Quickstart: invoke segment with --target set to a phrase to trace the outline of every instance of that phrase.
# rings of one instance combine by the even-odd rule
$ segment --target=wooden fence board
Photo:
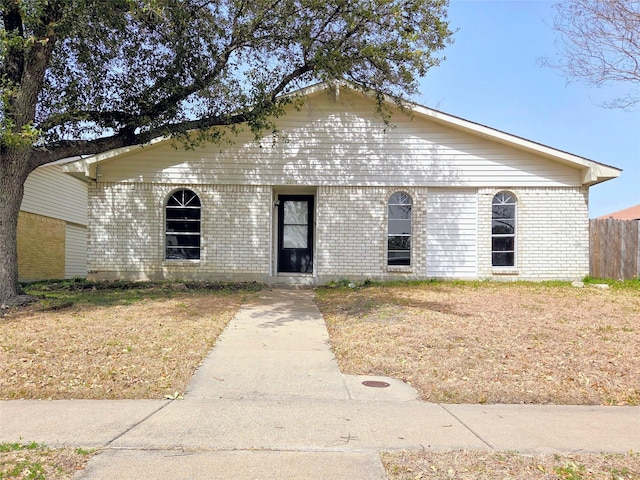
[[[590,275],[599,278],[609,278],[619,280],[625,280],[640,277],[640,222],[611,219],[590,220]]]

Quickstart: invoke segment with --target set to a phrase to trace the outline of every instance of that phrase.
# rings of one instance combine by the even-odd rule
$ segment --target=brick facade
[[[30,281],[48,279],[61,279],[65,277],[65,235],[66,221],[26,212],[20,210],[18,220],[17,246],[18,250],[18,268],[20,281]]]
[[[270,249],[271,187],[258,186],[222,185],[217,186],[150,184],[115,184],[99,183],[91,186],[89,193],[89,213],[91,218],[88,242],[88,268],[90,278],[99,279],[160,280],[226,280],[265,281],[269,275]],[[164,261],[164,206],[172,192],[186,187],[198,195],[202,204],[201,240],[201,257],[199,261]]]
[[[99,183],[90,187],[89,271],[91,278],[146,280],[201,280],[274,281],[276,246],[276,210],[273,206],[275,195],[271,186],[134,184]],[[316,207],[314,274],[311,284],[346,278],[351,280],[427,278],[428,187],[350,187],[324,186],[315,189]],[[503,189],[478,189],[477,250],[477,278],[522,279],[578,279],[588,274],[588,188],[546,188],[522,187],[508,190],[517,197],[517,241],[516,268],[491,268],[491,203],[494,195]],[[171,193],[180,188],[189,188],[200,196],[202,208],[201,239],[201,257],[199,261],[164,260],[164,205]],[[412,197],[412,235],[411,266],[392,267],[386,266],[387,202],[392,193],[404,191]]]
[[[589,273],[588,187],[553,187],[545,188],[521,187],[510,189],[479,189],[478,228],[478,272],[480,278],[508,278],[534,280],[559,279],[580,279]],[[517,225],[516,230],[516,268],[492,268],[491,263],[491,204],[495,194],[506,190],[515,195],[517,201],[516,208]]]
[[[395,279],[422,278],[426,269],[426,250],[419,247],[426,235],[426,188],[382,187],[321,187],[318,192],[317,223],[317,273],[321,282],[346,278],[353,280],[376,279]],[[387,267],[387,203],[392,194],[401,191],[409,194],[412,199],[412,238],[411,267]]]

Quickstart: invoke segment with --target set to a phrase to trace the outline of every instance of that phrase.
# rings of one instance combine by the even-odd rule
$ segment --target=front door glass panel
[[[313,196],[305,195],[280,195],[278,207],[278,272],[313,273]]]

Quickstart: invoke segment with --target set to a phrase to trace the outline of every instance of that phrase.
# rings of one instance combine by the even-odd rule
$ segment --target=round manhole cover
[[[380,388],[385,388],[390,386],[390,384],[386,382],[380,381],[363,381],[362,384],[369,387]]]

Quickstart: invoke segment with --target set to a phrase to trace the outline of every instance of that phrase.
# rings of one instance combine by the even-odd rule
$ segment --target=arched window
[[[192,190],[184,189],[174,192],[168,199],[165,210],[166,226],[165,259],[172,260],[196,260],[200,258],[201,205],[199,197]]]
[[[407,266],[411,264],[411,247],[412,225],[412,200],[410,196],[403,192],[396,192],[390,198],[388,202],[388,231],[387,254],[387,265],[392,266]]]
[[[515,266],[516,225],[516,200],[513,195],[507,192],[500,192],[494,196],[492,204],[492,266],[505,267]]]

